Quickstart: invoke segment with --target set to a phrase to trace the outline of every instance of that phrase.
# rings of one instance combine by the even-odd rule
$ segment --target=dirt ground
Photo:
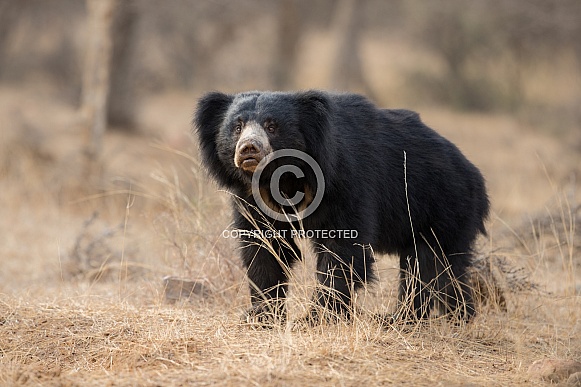
[[[247,287],[233,241],[222,237],[222,231],[231,225],[228,196],[205,177],[188,127],[197,95],[170,92],[147,100],[140,108],[140,133],[134,134],[112,129],[107,135],[102,165],[90,175],[82,152],[85,140],[76,109],[56,99],[51,88],[3,86],[0,90],[0,303],[0,385],[381,385],[544,385],[526,371],[535,359],[550,358],[581,360],[581,227],[579,154],[567,137],[555,137],[510,116],[461,113],[431,107],[420,112],[424,121],[454,142],[485,173],[494,210],[488,224],[490,235],[479,243],[479,251],[492,266],[502,258],[511,268],[496,277],[506,299],[506,310],[493,302],[481,306],[477,319],[460,328],[438,320],[414,328],[380,327],[369,315],[394,308],[397,270],[394,258],[384,257],[378,262],[380,281],[358,295],[362,312],[353,322],[296,331],[287,326],[270,330],[255,330],[240,323],[240,317],[248,302]],[[306,309],[313,285],[312,272],[313,257],[309,255],[291,284],[290,319],[299,317]],[[172,303],[165,299],[162,277],[169,275],[200,281],[204,293]],[[519,276],[514,287],[507,277],[511,269]]]

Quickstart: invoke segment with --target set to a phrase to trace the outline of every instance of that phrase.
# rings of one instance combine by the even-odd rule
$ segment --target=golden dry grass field
[[[0,87],[0,385],[300,385],[430,385],[455,386],[546,385],[527,369],[537,359],[581,360],[581,157],[575,135],[581,128],[557,136],[536,123],[506,114],[462,113],[441,107],[418,107],[424,122],[452,140],[481,169],[486,178],[493,209],[488,225],[489,237],[479,240],[479,254],[499,294],[490,295],[471,324],[458,327],[436,319],[418,327],[379,326],[371,315],[395,308],[397,262],[392,256],[380,257],[378,264],[380,280],[357,295],[358,314],[352,322],[293,331],[291,324],[270,330],[255,330],[239,321],[249,302],[247,284],[237,256],[235,241],[223,237],[221,232],[231,226],[229,197],[205,176],[189,126],[198,93],[168,91],[146,99],[139,107],[139,134],[110,130],[105,137],[102,166],[88,173],[82,151],[86,141],[77,110],[55,97],[54,90],[42,81]],[[313,256],[309,253],[291,281],[290,319],[298,318],[307,309],[313,285]],[[579,86],[556,74],[551,79],[537,78],[527,85],[530,95],[548,93],[557,104]],[[164,276],[200,281],[203,292],[170,303],[164,293]],[[307,66],[298,87],[322,87],[316,66]],[[383,94],[396,95],[407,86],[390,72]],[[381,74],[386,58],[379,57],[367,63],[366,73]],[[405,51],[394,64],[403,68],[423,58]],[[376,42],[369,40],[363,49],[373,53]],[[325,51],[317,57],[325,61]]]

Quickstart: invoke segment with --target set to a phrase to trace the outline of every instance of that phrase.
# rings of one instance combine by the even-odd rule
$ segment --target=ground
[[[169,93],[145,100],[140,113],[141,135],[112,131],[106,136],[104,162],[96,175],[87,176],[82,151],[84,139],[76,108],[59,101],[50,90],[4,86],[0,90],[0,201],[3,205],[0,226],[0,384],[133,385],[207,384],[304,385],[407,384],[414,385],[542,385],[526,371],[534,360],[545,358],[581,359],[581,225],[574,223],[579,196],[579,157],[566,138],[558,138],[510,116],[460,113],[434,108],[421,109],[422,120],[452,140],[483,171],[488,183],[493,208],[489,238],[479,240],[479,250],[485,257],[506,259],[539,288],[507,289],[507,311],[492,304],[482,307],[475,321],[458,328],[438,320],[410,328],[378,326],[370,316],[372,312],[391,310],[395,303],[397,259],[383,256],[378,263],[380,282],[359,294],[360,314],[350,323],[294,331],[290,326],[271,330],[254,330],[239,323],[241,312],[247,308],[247,288],[233,241],[221,237],[231,221],[228,196],[209,181],[201,169],[195,146],[187,134],[196,95]],[[162,278],[166,275],[201,280],[206,294],[169,304],[164,298]],[[312,287],[312,255],[298,269],[290,301],[290,318],[300,316],[307,307]]]

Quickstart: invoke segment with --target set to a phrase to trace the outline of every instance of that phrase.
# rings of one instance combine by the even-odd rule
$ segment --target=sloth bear
[[[208,93],[199,100],[194,120],[203,162],[212,177],[233,194],[235,227],[241,243],[240,254],[249,279],[252,308],[244,315],[248,322],[261,325],[284,322],[286,318],[285,300],[290,270],[302,256],[293,238],[306,236],[312,241],[317,257],[318,286],[314,296],[314,305],[305,319],[311,324],[339,316],[350,317],[352,310],[352,297],[365,283],[374,280],[374,253],[397,254],[400,260],[398,308],[390,320],[408,322],[427,318],[432,308],[458,321],[468,321],[475,313],[467,270],[472,264],[474,242],[479,234],[487,235],[484,223],[488,216],[489,204],[483,176],[456,146],[422,123],[418,114],[407,110],[379,109],[361,95],[310,90],[302,92],[247,92],[231,95],[215,92]]]

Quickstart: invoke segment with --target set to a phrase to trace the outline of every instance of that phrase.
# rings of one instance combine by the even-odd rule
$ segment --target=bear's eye
[[[241,123],[237,123],[234,128],[234,132],[237,134],[240,134],[242,130],[242,125]]]
[[[267,131],[270,133],[274,133],[276,129],[276,125],[272,123],[269,123],[267,126]]]

